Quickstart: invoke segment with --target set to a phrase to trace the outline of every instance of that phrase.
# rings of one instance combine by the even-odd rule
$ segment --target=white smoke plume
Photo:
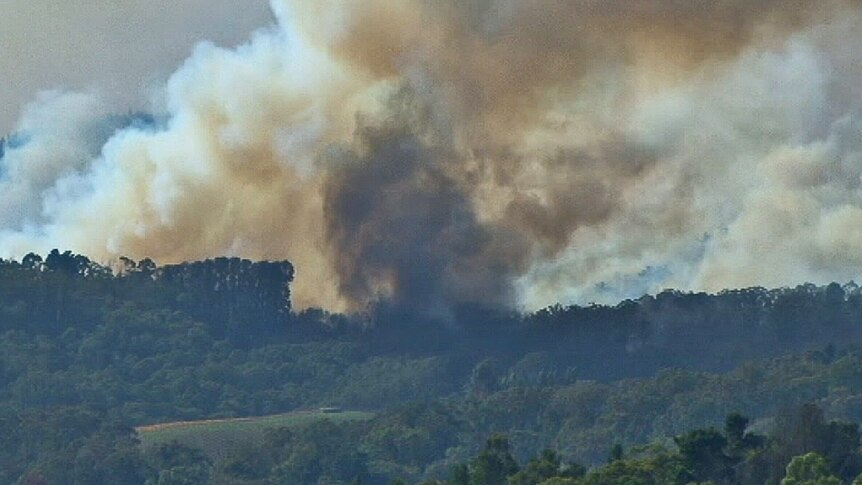
[[[0,164],[0,256],[12,257],[60,246],[106,260],[120,255],[170,262],[227,254],[252,258],[289,259],[297,266],[296,305],[352,310],[384,296],[436,313],[452,304],[472,302],[534,308],[557,302],[611,301],[669,287],[712,290],[749,285],[772,286],[859,278],[862,264],[862,4],[851,0],[814,2],[766,0],[605,2],[596,0],[342,1],[272,0],[278,24],[232,50],[202,44],[164,87],[164,123],[126,127],[104,135],[106,107],[90,95],[46,94],[26,111],[17,130],[25,141],[7,147]]]

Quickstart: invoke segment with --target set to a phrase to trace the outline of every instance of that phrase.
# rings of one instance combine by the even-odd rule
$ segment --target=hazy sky
[[[12,130],[23,106],[34,99],[39,91],[49,89],[78,90],[95,90],[122,109],[138,106],[148,97],[149,88],[160,83],[187,57],[195,43],[205,39],[221,45],[234,45],[247,39],[250,32],[273,23],[268,0],[0,0],[0,134]]]

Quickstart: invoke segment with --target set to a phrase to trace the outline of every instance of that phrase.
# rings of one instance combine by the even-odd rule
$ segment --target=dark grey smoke
[[[412,95],[401,92],[384,119],[357,128],[357,149],[338,154],[329,162],[334,165],[324,185],[326,231],[338,275],[340,292],[355,305],[393,296],[399,304],[430,314],[445,314],[453,303],[485,303],[508,304],[514,297],[511,285],[513,269],[518,266],[517,253],[500,254],[494,250],[494,231],[478,221],[467,192],[458,179],[447,174],[450,165],[459,165],[458,154],[436,144],[433,135],[412,131],[427,125],[421,118],[424,110],[414,104]]]

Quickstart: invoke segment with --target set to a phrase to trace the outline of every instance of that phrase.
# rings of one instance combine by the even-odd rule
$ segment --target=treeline
[[[229,455],[214,459],[198,449],[174,441],[144,449],[139,445],[133,429],[84,408],[63,408],[50,413],[31,411],[17,417],[17,426],[6,439],[21,441],[18,458],[37,462],[16,480],[3,468],[4,483],[35,484],[121,484],[176,485],[215,484],[252,485],[304,484],[435,485],[670,485],[702,484],[723,485],[834,485],[862,483],[862,459],[858,424],[825,420],[822,410],[812,403],[778,413],[767,435],[751,430],[748,418],[736,413],[726,416],[722,429],[713,427],[690,430],[667,440],[634,447],[611,446],[603,463],[590,468],[569,460],[562,453],[547,448],[526,459],[518,459],[506,434],[493,434],[471,458],[434,471],[438,478],[411,479],[398,476],[397,470],[384,470],[374,461],[386,452],[373,449],[382,437],[379,423],[339,423],[323,420],[297,428],[279,428],[268,430],[260,441],[236,447]],[[410,435],[399,435],[405,456],[419,451]],[[4,466],[9,464],[8,452],[4,452]],[[391,421],[395,415],[380,418]]]
[[[541,449],[555,448],[565,460],[590,467],[603,462],[616,443],[628,450],[651,441],[671,446],[670,438],[697,427],[721,426],[725,413],[736,409],[754,418],[754,428],[765,433],[786,407],[815,402],[831,418],[857,422],[862,421],[862,352],[858,349],[824,349],[749,363],[732,372],[720,374],[678,369],[662,371],[651,377],[608,382],[585,380],[566,374],[548,377],[542,355],[529,354],[511,367],[482,360],[466,375],[458,377],[449,359],[373,355],[355,343],[272,344],[251,349],[231,347],[227,340],[214,340],[204,325],[171,312],[149,313],[124,306],[89,333],[65,332],[59,340],[7,331],[0,341],[0,362],[4,378],[0,390],[0,435],[5,436],[0,452],[0,483],[10,483],[33,472],[43,473],[50,483],[77,483],[58,473],[88,467],[76,461],[90,455],[101,463],[113,463],[134,449],[133,425],[183,419],[259,415],[326,405],[379,410],[378,416],[367,423],[318,424],[308,430],[283,433],[281,449],[269,443],[238,443],[235,452],[226,457],[208,457],[213,470],[233,470],[230,483],[258,483],[279,468],[281,476],[302,477],[293,483],[348,483],[361,473],[367,483],[382,484],[399,477],[412,483],[432,478],[445,478],[457,463],[468,463],[488,436],[498,431],[508,434],[512,454],[520,464]],[[135,483],[91,479],[78,483]],[[258,460],[259,466],[246,473],[248,460]],[[280,449],[283,455],[271,456],[269,449]]]
[[[651,375],[660,369],[673,367],[715,371],[730,370],[749,360],[862,339],[862,289],[853,283],[776,289],[752,288],[709,294],[668,291],[611,306],[556,306],[523,315],[502,308],[454,307],[447,321],[432,321],[395,302],[381,302],[357,315],[338,315],[315,309],[291,312],[289,288],[295,272],[290,262],[256,262],[235,258],[219,258],[200,262],[161,266],[148,259],[138,262],[123,257],[110,267],[98,264],[81,255],[53,250],[46,258],[30,253],[21,262],[0,260],[0,329],[18,329],[54,337],[71,328],[86,332],[113,310],[129,303],[140,310],[173,310],[204,325],[213,336],[247,348],[278,342],[305,343],[332,340],[357,343],[374,354],[424,356],[446,355],[463,364],[461,372],[469,372],[479,360],[489,358],[510,366],[529,353],[543,352],[548,363],[547,374],[577,369],[579,377],[604,380]]]
[[[290,310],[289,287],[295,270],[289,262],[254,262],[237,258],[218,258],[206,261],[159,267],[149,258],[138,262],[122,257],[114,267],[101,265],[81,255],[53,250],[44,258],[32,253],[17,261],[0,261],[0,325],[8,329],[16,329],[52,337],[71,329],[79,332],[92,330],[113,309],[129,303],[141,308],[178,311],[199,322],[205,322],[208,330],[219,338],[227,338],[237,343],[256,341],[261,342],[279,330],[283,331]]]
[[[701,484],[726,485],[836,485],[850,483],[862,483],[862,455],[859,450],[860,436],[858,424],[824,420],[822,411],[814,404],[778,414],[769,437],[748,430],[749,418],[735,413],[727,416],[722,430],[711,428],[696,429],[674,437],[672,445],[656,444],[635,448],[626,453],[622,446],[616,445],[609,451],[607,464],[588,470],[577,463],[566,463],[558,452],[547,449],[520,466],[505,435],[495,435],[489,439],[479,454],[468,463],[455,466],[448,480],[426,480],[423,485],[608,485],[633,484],[668,485]]]
[[[412,483],[430,479],[449,479],[454,465],[469,464],[492,433],[503,432],[516,462],[523,464],[543,448],[555,449],[564,462],[580,463],[590,470],[604,462],[615,443],[627,450],[653,441],[675,450],[672,438],[693,429],[720,425],[731,409],[751,416],[758,433],[765,433],[785,407],[814,402],[832,419],[862,422],[862,351],[860,347],[862,292],[855,285],[726,291],[715,295],[666,292],[613,306],[555,307],[523,316],[500,308],[455,307],[445,322],[430,321],[393,302],[383,302],[359,315],[336,315],[320,310],[292,311],[289,298],[294,269],[289,262],[256,262],[231,257],[167,266],[122,259],[111,265],[100,265],[81,255],[56,250],[43,257],[32,254],[19,261],[0,261],[0,466],[0,484],[44,476],[48,483],[126,483],[104,468],[102,478],[68,478],[76,466],[86,471],[87,456],[100,463],[139,463],[140,476],[154,481],[165,467],[138,453],[132,426],[166,421],[263,415],[332,405],[379,412],[372,421],[270,437],[287,443],[267,442],[283,455],[260,453],[228,460],[205,457],[212,477],[234,477],[220,483],[264,483],[278,469],[288,483],[325,483],[332,476],[348,483],[358,477],[374,485],[400,477]],[[253,476],[242,477],[243,462],[252,458],[263,460]],[[326,461],[343,450],[353,458],[345,461]],[[68,427],[50,431],[62,421]]]

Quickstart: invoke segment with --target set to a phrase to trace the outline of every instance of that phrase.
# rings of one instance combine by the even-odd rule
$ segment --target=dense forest
[[[862,471],[857,423],[862,420],[862,292],[855,284],[773,289],[753,288],[709,294],[668,291],[611,306],[558,306],[527,314],[501,308],[456,307],[441,321],[417,314],[397,302],[381,302],[357,314],[341,315],[314,309],[297,312],[290,307],[291,264],[225,258],[166,266],[123,258],[107,266],[80,255],[55,250],[44,257],[32,253],[18,261],[0,261],[0,484],[222,483],[226,484],[315,483],[589,484],[716,483],[851,483]],[[269,429],[264,439],[214,457],[178,442],[142,448],[134,426],[171,421],[266,415],[325,406],[374,412],[373,419],[340,423],[325,420],[295,429]]]

